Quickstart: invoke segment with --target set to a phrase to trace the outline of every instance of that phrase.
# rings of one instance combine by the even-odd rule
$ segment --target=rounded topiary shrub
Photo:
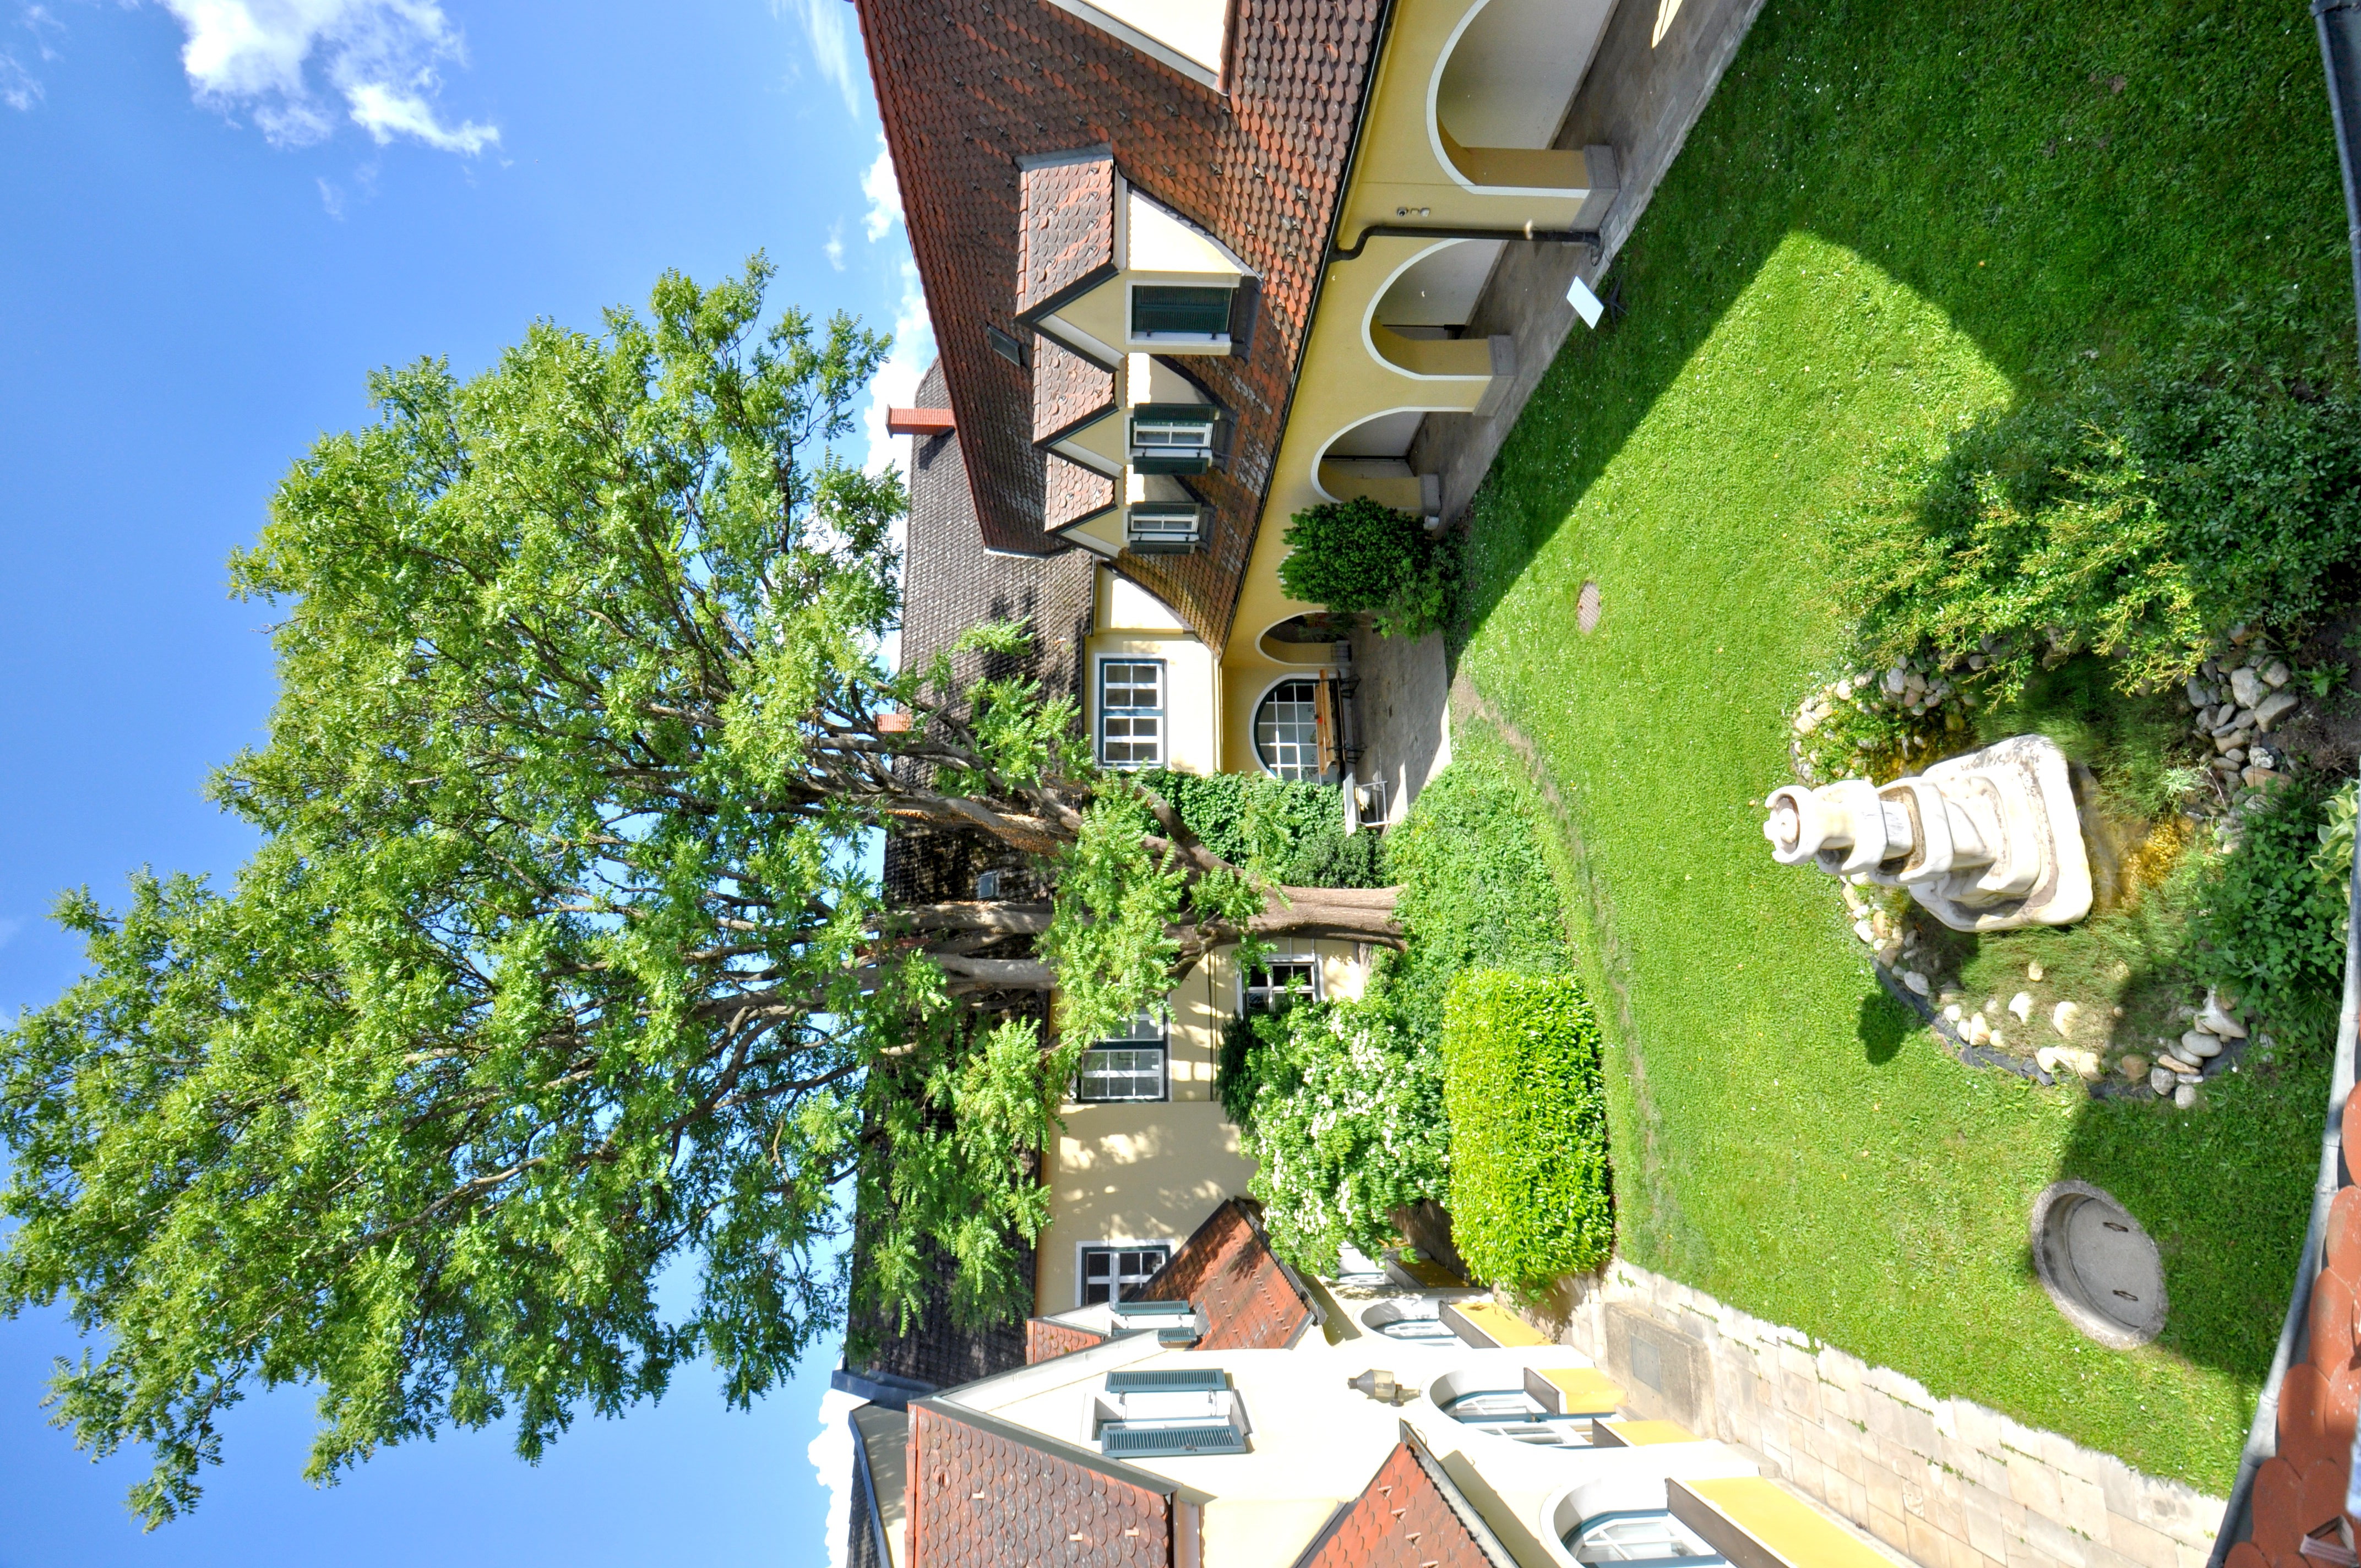
[[[1472,1272],[1485,1282],[1514,1288],[1538,1287],[1557,1277],[1593,1270],[1609,1261],[1614,1239],[1599,1032],[1594,1008],[1572,977],[1478,970],[1461,974],[1447,994],[1443,1047],[1444,1104],[1450,1136],[1449,1202],[1455,1245]]]
[[[1340,613],[1372,613],[1386,634],[1415,637],[1442,626],[1448,602],[1443,554],[1417,517],[1364,499],[1318,505],[1294,515],[1284,535],[1290,553],[1279,567],[1282,585],[1292,598]]]

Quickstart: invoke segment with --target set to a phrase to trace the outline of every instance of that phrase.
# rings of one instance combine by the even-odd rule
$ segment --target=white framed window
[[[1147,1283],[1170,1259],[1171,1250],[1170,1243],[1109,1243],[1082,1245],[1079,1250],[1082,1306],[1115,1301],[1126,1292]]]
[[[1247,1014],[1280,1013],[1298,1000],[1318,1001],[1322,997],[1320,967],[1317,954],[1308,949],[1274,949],[1265,963],[1246,970],[1241,977],[1241,1011]]]
[[[1634,1510],[1601,1514],[1586,1520],[1565,1540],[1578,1563],[1647,1563],[1664,1568],[1726,1568],[1728,1561],[1665,1510]]]
[[[1326,772],[1323,757],[1320,681],[1309,678],[1291,678],[1279,682],[1265,694],[1256,711],[1253,731],[1257,758],[1268,771],[1284,780],[1318,782]]]
[[[1590,1417],[1562,1417],[1550,1414],[1528,1394],[1521,1389],[1473,1390],[1444,1402],[1442,1409],[1453,1420],[1478,1430],[1537,1446],[1589,1446]]]
[[[1073,1098],[1080,1102],[1103,1102],[1159,1101],[1169,1098],[1168,1064],[1169,1044],[1166,1018],[1161,1008],[1151,1008],[1135,1016],[1124,1036],[1098,1042],[1084,1049],[1076,1076]]]
[[[1159,766],[1164,760],[1165,718],[1165,663],[1159,659],[1106,659],[1100,663],[1099,720],[1100,755],[1104,765],[1125,769]]]
[[[1213,442],[1220,412],[1208,404],[1137,404],[1127,417],[1129,463],[1137,473],[1165,475],[1203,473],[1212,467]]]

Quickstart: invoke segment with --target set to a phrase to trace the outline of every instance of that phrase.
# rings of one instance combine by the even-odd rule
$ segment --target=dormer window
[[[1248,1427],[1242,1403],[1218,1367],[1111,1372],[1092,1403],[1092,1436],[1106,1457],[1148,1458],[1246,1452]]]
[[[1235,291],[1229,287],[1205,287],[1137,283],[1130,290],[1130,334],[1132,342],[1162,345],[1209,345],[1228,343],[1231,311]]]
[[[1202,547],[1204,509],[1192,503],[1147,502],[1131,505],[1126,511],[1126,544],[1133,553],[1142,554],[1177,554],[1196,553]]]
[[[1142,404],[1132,409],[1127,423],[1130,464],[1138,473],[1169,475],[1207,472],[1213,466],[1214,435],[1219,418],[1217,410],[1203,404]]]

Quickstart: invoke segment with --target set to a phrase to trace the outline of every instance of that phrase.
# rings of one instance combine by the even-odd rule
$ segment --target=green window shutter
[[[1131,331],[1135,337],[1159,334],[1222,335],[1227,334],[1233,290],[1218,287],[1141,285],[1131,291]]]

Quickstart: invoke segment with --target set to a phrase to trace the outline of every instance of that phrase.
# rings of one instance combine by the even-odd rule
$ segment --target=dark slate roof
[[[1088,1564],[1108,1568],[1169,1568],[1172,1561],[1171,1502],[1168,1495],[1123,1479],[1120,1467],[1092,1463],[1059,1451],[1061,1445],[929,1403],[913,1405],[908,1514],[913,1568],[1032,1568],[1044,1564]]]
[[[912,243],[946,370],[983,539],[998,551],[1049,553],[1060,545],[1046,531],[1047,462],[1034,444],[1033,370],[995,352],[986,329],[1025,337],[1018,313],[1055,280],[1084,275],[1100,240],[1080,160],[1052,177],[1046,157],[1100,149],[1141,192],[1216,236],[1258,276],[1260,320],[1249,352],[1188,361],[1234,422],[1228,463],[1195,487],[1214,513],[1206,553],[1124,559],[1124,570],[1172,607],[1192,631],[1217,649],[1225,641],[1262,509],[1373,60],[1383,0],[1235,0],[1224,93],[1200,85],[1046,0],[856,0]],[[1030,238],[1025,212],[1035,192],[1040,203],[1076,201],[1072,225],[1049,225]],[[1042,175],[1029,194],[1025,174]]]
[[[904,577],[902,652],[905,668],[925,665],[971,627],[994,620],[1029,620],[1037,638],[1033,656],[1022,662],[972,653],[954,656],[954,671],[961,680],[1021,674],[1038,680],[1047,696],[1079,697],[1082,652],[1092,613],[1094,559],[1081,550],[1052,557],[995,554],[985,547],[962,458],[961,433],[914,438]],[[884,876],[889,899],[906,905],[973,897],[977,872],[997,869],[1023,879],[1032,874],[1023,857],[972,836],[914,833],[888,838]],[[946,397],[939,362],[921,379],[918,405],[942,407]]]
[[[1205,1350],[1283,1348],[1292,1344],[1317,1316],[1307,1289],[1272,1253],[1256,1214],[1246,1201],[1232,1198],[1208,1217],[1159,1272],[1135,1292],[1136,1299],[1189,1301],[1200,1307],[1208,1327],[1196,1348]]]

